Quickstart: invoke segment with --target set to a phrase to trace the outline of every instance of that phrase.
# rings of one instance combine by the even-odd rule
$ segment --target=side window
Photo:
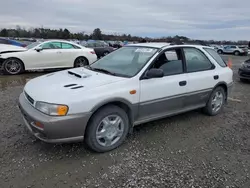
[[[61,43],[59,42],[47,42],[49,43],[45,43],[40,46],[44,49],[60,49],[61,47]]]
[[[7,41],[9,40],[4,39],[0,39],[0,44],[11,44]]]
[[[95,47],[94,43],[88,43],[87,42],[86,47],[90,47],[91,48]]]
[[[217,52],[213,49],[207,48],[203,48],[205,51],[209,53],[218,64],[222,67],[227,67],[227,65]]]
[[[203,54],[200,50],[193,48],[183,48],[186,60],[186,62],[187,72],[191,72],[202,71],[208,70],[212,68],[212,65],[210,61],[205,54]]]
[[[54,44],[55,49],[61,49],[62,47],[62,43],[60,42],[52,42],[53,46]]]
[[[62,49],[75,49],[73,45],[68,43],[62,43]]]
[[[163,53],[158,57],[153,66],[153,68],[158,68],[163,70],[164,74],[164,76],[168,76],[172,75],[179,74],[183,73],[183,59],[181,53],[181,49],[174,49],[172,50],[168,50]]]
[[[232,49],[236,49],[236,46],[231,46]]]

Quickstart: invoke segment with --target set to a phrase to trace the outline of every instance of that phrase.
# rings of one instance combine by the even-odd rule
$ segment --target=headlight
[[[52,104],[38,101],[35,105],[36,109],[48,115],[53,116],[65,116],[67,114],[68,110],[68,106],[66,105]]]
[[[246,65],[244,61],[243,64],[242,62],[240,67],[242,68],[246,68]]]

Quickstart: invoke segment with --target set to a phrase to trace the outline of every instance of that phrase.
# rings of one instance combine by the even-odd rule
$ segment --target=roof
[[[157,43],[153,43],[149,42],[151,43],[143,43],[129,44],[125,46],[135,46],[148,47],[163,48],[164,46],[168,46],[171,44],[169,43],[162,43],[158,42],[160,43],[155,42]]]
[[[154,42],[156,43],[152,43],[148,42],[150,43],[145,43],[129,44],[125,46],[135,46],[148,47],[161,48],[176,47],[193,47],[200,48],[202,47],[213,48],[211,47],[197,44],[176,44],[166,43],[162,43],[158,42],[160,43]]]

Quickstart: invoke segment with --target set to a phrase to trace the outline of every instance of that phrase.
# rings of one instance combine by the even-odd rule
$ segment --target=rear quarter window
[[[203,48],[206,52],[210,54],[215,61],[222,67],[227,67],[227,64],[225,62],[217,52],[213,49],[207,48]]]

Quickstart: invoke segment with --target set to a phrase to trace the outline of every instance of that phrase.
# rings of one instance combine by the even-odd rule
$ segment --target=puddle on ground
[[[42,73],[35,72],[37,73],[27,73],[19,75],[6,75],[0,74],[0,91],[3,91],[7,89],[19,86],[23,86],[31,79],[40,76],[47,73],[44,72]]]

